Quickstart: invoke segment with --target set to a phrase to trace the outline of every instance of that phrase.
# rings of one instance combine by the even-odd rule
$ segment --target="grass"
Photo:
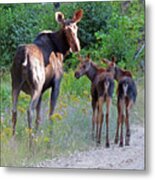
[[[11,107],[11,82],[10,78],[9,73],[4,74],[1,80],[1,90],[0,94],[1,100],[1,134],[1,166],[16,166],[18,167],[29,166],[42,160],[49,159],[60,156],[64,155],[68,155],[76,151],[83,151],[96,146],[96,144],[92,141],[91,136],[91,117],[92,113],[91,106],[90,88],[90,84],[89,80],[85,76],[79,80],[74,79],[74,74],[72,71],[66,74],[65,72],[61,85],[60,92],[55,113],[51,119],[52,123],[53,121],[52,128],[53,130],[51,136],[49,132],[51,127],[51,123],[48,119],[49,103],[49,91],[45,92],[43,97],[42,108],[42,118],[43,120],[40,126],[39,130],[37,134],[33,131],[32,134],[34,134],[32,149],[29,151],[28,144],[28,136],[29,134],[27,122],[27,116],[26,112],[27,108],[30,98],[25,93],[21,93],[19,98],[18,113],[17,129],[15,138],[12,138]],[[136,123],[144,124],[144,78],[137,80],[138,93],[137,102],[132,110],[131,119],[131,123],[138,124]],[[116,124],[117,113],[116,106],[116,95],[113,99],[113,104],[111,109],[110,122],[110,138],[113,142],[115,132]],[[102,136],[102,144],[105,144],[105,124],[104,124]]]

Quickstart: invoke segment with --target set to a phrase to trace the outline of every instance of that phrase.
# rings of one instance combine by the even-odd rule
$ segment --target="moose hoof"
[[[129,146],[130,139],[131,138],[127,136],[125,141],[125,145],[128,146]]]
[[[127,142],[126,140],[125,146],[129,146],[130,145],[128,140]]]
[[[96,142],[96,145],[97,147],[101,145],[99,144],[101,144],[99,140]]]
[[[118,144],[118,138],[115,138],[115,139],[114,143],[117,144]]]
[[[120,142],[119,147],[123,147],[123,142]]]
[[[106,143],[106,148],[109,148],[110,146],[109,142]]]

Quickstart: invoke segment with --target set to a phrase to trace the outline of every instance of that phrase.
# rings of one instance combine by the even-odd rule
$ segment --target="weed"
[[[28,147],[29,131],[27,123],[27,115],[26,111],[30,98],[30,97],[23,93],[20,94],[18,108],[18,116],[16,134],[15,138],[12,137],[11,108],[11,84],[10,77],[6,73],[2,79],[2,87],[3,91],[1,91],[2,100],[1,113],[1,130],[0,134],[1,138],[1,166],[13,166],[20,167],[31,166],[31,165],[47,158],[52,159],[52,158],[64,155],[68,155],[76,151],[82,151],[96,146],[96,144],[92,141],[91,136],[91,121],[92,115],[90,91],[90,82],[84,77],[79,80],[74,79],[74,74],[71,70],[69,73],[65,73],[62,82],[59,96],[56,108],[55,113],[51,118],[53,123],[51,124],[49,120],[47,115],[49,110],[48,103],[49,105],[49,90],[43,95],[42,110],[41,116],[42,120],[38,133],[32,130],[33,140],[32,150],[30,151]],[[131,116],[131,123],[144,123],[144,88],[143,79],[137,81],[138,90],[138,94],[137,101],[132,111]],[[116,125],[117,117],[116,100],[116,96],[114,96],[110,116],[110,139],[113,141]],[[105,122],[103,128],[102,144],[104,144],[105,138]],[[49,133],[51,130],[52,127],[52,134]]]

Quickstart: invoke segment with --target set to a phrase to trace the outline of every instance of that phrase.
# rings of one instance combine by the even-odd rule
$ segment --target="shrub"
[[[96,47],[97,51],[99,51],[101,56],[105,56],[109,58],[114,54],[117,58],[119,63],[122,67],[126,67],[131,69],[135,71],[138,66],[140,60],[144,59],[144,51],[140,54],[143,56],[139,56],[137,60],[135,58],[136,55],[139,50],[144,43],[144,9],[143,4],[139,4],[137,0],[134,2],[130,3],[128,9],[129,11],[126,13],[122,13],[120,10],[119,12],[117,7],[113,6],[113,12],[111,18],[108,22],[107,27],[108,25],[108,31],[109,32],[105,33],[101,30],[95,33],[98,46]],[[140,11],[137,10],[140,9]]]
[[[144,2],[140,0],[137,0],[132,2],[92,2],[62,3],[58,10],[63,12],[65,15],[65,17],[72,17],[75,10],[79,9],[83,9],[84,13],[82,20],[78,25],[79,29],[79,37],[82,49],[81,53],[85,54],[90,53],[92,57],[95,61],[99,61],[103,57],[111,58],[112,54],[116,56],[120,65],[123,67],[127,67],[137,72],[137,68],[140,61],[144,59],[144,48],[140,54],[138,53],[144,43]],[[53,4],[49,3],[43,4],[23,4],[1,5],[0,8],[1,23],[0,30],[1,31],[0,38],[0,49],[1,55],[0,59],[1,67],[4,67],[11,64],[13,56],[18,45],[24,43],[28,43],[32,42],[38,33],[43,30],[48,29],[55,31],[59,26],[55,21],[55,11],[53,8]],[[66,58],[65,65],[65,69],[67,72],[69,68],[75,69],[78,62],[75,56],[71,54]]]
[[[0,28],[1,33],[0,34],[0,45],[1,43],[0,49],[1,55],[0,60],[1,66],[5,66],[11,64],[12,60],[13,57],[17,47],[20,44],[31,43],[39,32],[46,29],[51,29],[56,26],[56,25],[53,19],[54,17],[54,12],[52,9],[52,5],[50,6],[39,4],[14,4],[10,5],[1,5],[0,8],[1,23]]]

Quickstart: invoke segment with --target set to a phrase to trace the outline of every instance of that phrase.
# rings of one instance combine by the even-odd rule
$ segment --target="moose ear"
[[[116,66],[116,57],[114,56],[112,56],[111,66],[114,67]]]
[[[77,58],[80,62],[83,62],[83,60],[80,54],[79,55],[78,53]]]
[[[116,57],[114,56],[112,56],[112,62],[115,63],[116,63]]]
[[[60,12],[56,12],[55,14],[55,18],[56,20],[59,24],[63,24],[64,20],[64,14]]]
[[[73,16],[72,20],[74,21],[72,22],[78,23],[80,21],[83,16],[83,10],[81,9],[77,11],[76,11]]]
[[[104,63],[107,65],[110,65],[110,61],[107,59],[103,58],[102,61]]]
[[[86,60],[89,61],[90,61],[90,54],[88,53],[86,57]]]

